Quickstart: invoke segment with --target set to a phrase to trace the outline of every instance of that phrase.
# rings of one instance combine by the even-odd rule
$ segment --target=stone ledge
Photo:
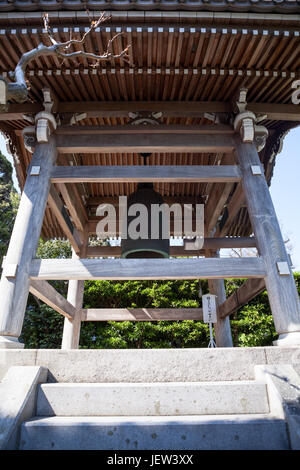
[[[49,382],[88,382],[92,383],[103,382],[183,382],[241,380],[254,380],[254,366],[266,364],[300,364],[300,347],[258,347],[256,348],[227,348],[205,349],[144,349],[136,350],[132,349],[72,350],[67,351],[59,350],[36,349],[32,350],[0,350],[0,381],[11,366],[22,365],[34,365],[49,368]]]

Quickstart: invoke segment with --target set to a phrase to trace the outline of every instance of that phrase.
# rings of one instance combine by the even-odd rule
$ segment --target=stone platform
[[[300,347],[263,347],[257,348],[176,349],[136,350],[0,350],[0,417],[0,448],[5,449],[68,449],[123,450],[242,449],[300,449]]]

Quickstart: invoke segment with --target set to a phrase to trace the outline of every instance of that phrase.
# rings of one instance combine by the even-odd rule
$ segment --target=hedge
[[[80,348],[180,348],[207,347],[209,339],[208,326],[201,321],[180,321],[138,322],[87,322],[82,323],[80,342]],[[199,281],[86,281],[84,295],[84,308],[160,308],[201,307],[201,300],[199,296]],[[243,347],[272,345],[272,341],[277,339],[266,290],[230,317],[231,323],[234,345]],[[21,340],[25,343],[25,348],[60,348],[63,328],[63,317],[30,295],[27,307]],[[70,248],[67,242],[56,240],[40,244],[38,252],[39,257],[70,257]],[[227,297],[242,284],[243,280],[230,280],[225,281]],[[67,291],[67,282],[60,281],[52,283],[64,296]],[[207,281],[200,281],[203,294],[208,292]],[[300,291],[300,273],[294,273],[299,293]]]

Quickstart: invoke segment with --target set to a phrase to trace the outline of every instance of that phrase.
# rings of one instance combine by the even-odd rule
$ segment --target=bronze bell
[[[151,239],[151,205],[156,203],[160,205],[164,203],[162,196],[157,192],[155,191],[152,183],[139,183],[136,191],[129,196],[127,201],[128,209],[134,204],[142,204],[147,208],[148,214],[148,235],[147,239],[140,238],[136,239],[130,238],[127,232],[127,238],[121,240],[122,258],[129,258],[133,259],[138,258],[169,258],[169,238],[163,238],[163,230],[162,228],[163,214],[159,212],[159,217],[158,226],[159,230],[157,239]],[[131,221],[135,219],[135,216],[128,216],[127,221],[127,227],[129,227]]]

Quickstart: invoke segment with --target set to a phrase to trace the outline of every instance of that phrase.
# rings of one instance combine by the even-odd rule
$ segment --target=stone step
[[[20,365],[41,366],[49,369],[48,382],[80,383],[119,382],[190,382],[211,381],[254,380],[254,365],[295,364],[300,363],[300,348],[258,347],[251,348],[210,348],[156,349],[107,349],[51,350],[47,349],[29,350],[0,350],[0,378],[6,374],[10,366]]]
[[[143,417],[57,417],[37,418],[23,423],[21,432],[20,449],[29,450],[116,450],[191,450],[221,450],[225,449],[240,450],[280,450],[289,449],[289,445],[285,421],[262,414],[257,415],[228,415],[209,417],[205,416]]]
[[[188,382],[182,383],[178,382],[170,383],[91,383],[87,384],[73,383],[43,384],[39,386],[37,405],[37,416],[153,416],[186,415],[206,415],[252,413],[268,413],[269,409],[266,385],[255,381],[234,381],[230,382]]]

